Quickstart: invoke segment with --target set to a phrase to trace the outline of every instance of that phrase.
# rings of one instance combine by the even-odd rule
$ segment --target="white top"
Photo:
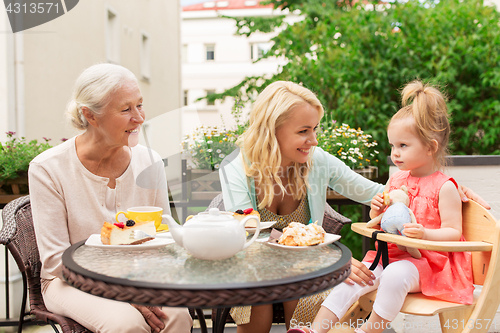
[[[117,212],[115,208],[116,206],[116,189],[112,189],[107,186],[106,187],[106,194],[105,205],[108,210],[110,213],[111,214],[115,214],[115,216]]]
[[[131,148],[131,161],[125,172],[116,180],[115,197],[115,206],[108,209],[106,202],[108,178],[97,176],[85,168],[77,156],[75,142],[75,137],[40,154],[30,163],[29,174],[30,197],[36,236],[42,264],[41,277],[45,279],[62,278],[62,253],[71,245],[87,238],[92,234],[100,233],[104,221],[114,222],[114,212],[137,206],[161,206],[165,214],[170,214],[166,176],[161,158],[156,152],[149,153],[146,147],[139,145]],[[153,155],[154,163],[150,160]]]

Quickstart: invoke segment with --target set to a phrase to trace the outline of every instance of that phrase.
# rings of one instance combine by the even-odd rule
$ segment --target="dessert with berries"
[[[245,218],[249,216],[257,216],[260,222],[260,215],[257,211],[252,209],[253,208],[247,208],[249,209],[242,210],[240,209],[233,213],[233,215],[238,221],[242,221]],[[246,222],[245,227],[248,228],[256,228],[257,226],[257,222],[255,219],[251,219]]]
[[[133,234],[134,230],[141,230],[151,235],[156,235],[156,229],[153,221],[140,222],[136,222],[132,220],[128,220],[125,222],[119,222],[112,224],[105,221],[101,231],[101,242],[106,245],[137,245],[151,240],[155,238],[150,237],[139,239],[134,239]]]
[[[289,246],[308,246],[317,245],[323,243],[325,236],[325,232],[323,228],[316,223],[312,223],[307,225],[301,223],[295,222],[291,222],[288,226],[283,229],[283,233],[278,241],[279,244]]]

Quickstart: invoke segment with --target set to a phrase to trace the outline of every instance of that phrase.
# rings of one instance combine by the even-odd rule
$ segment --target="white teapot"
[[[230,258],[240,251],[246,248],[255,241],[259,234],[260,230],[260,222],[257,216],[251,215],[240,221],[233,217],[233,213],[229,212],[220,211],[216,208],[212,208],[207,212],[200,213],[190,219],[181,227],[170,215],[163,215],[169,225],[169,229],[173,238],[177,244],[185,248],[188,253],[197,259],[216,260]],[[257,226],[253,236],[248,242],[246,239],[245,223],[252,218],[257,220]]]

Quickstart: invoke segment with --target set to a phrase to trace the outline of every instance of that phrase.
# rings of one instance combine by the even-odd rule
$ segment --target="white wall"
[[[5,133],[15,128],[15,106],[14,101],[15,97],[14,92],[14,69],[11,65],[14,61],[14,49],[13,45],[14,41],[14,35],[10,33],[0,33],[0,141],[3,141],[7,138]],[[11,28],[7,16],[0,10],[0,31],[4,32],[11,31]]]
[[[0,141],[6,140],[4,134],[7,130],[14,131],[30,139],[52,138],[51,144],[56,145],[60,143],[62,138],[68,138],[79,133],[66,122],[64,114],[75,80],[84,69],[96,63],[108,62],[106,31],[107,10],[111,9],[117,16],[118,57],[110,60],[130,69],[137,76],[143,96],[147,120],[169,112],[169,119],[159,133],[161,144],[156,145],[158,151],[163,157],[178,154],[181,139],[182,117],[178,110],[181,106],[180,22],[180,1],[148,0],[125,1],[121,0],[86,0],[80,2],[70,11],[54,20],[28,30],[12,34],[5,10],[5,6],[0,6],[0,28],[4,33],[0,33]],[[143,33],[148,35],[150,43],[149,62],[151,70],[149,78],[143,77],[141,67],[141,42]],[[18,90],[14,92],[14,65],[12,41],[15,37],[23,56],[21,64],[24,71],[19,76]],[[169,164],[169,176],[180,178],[180,161],[178,167],[174,167],[174,163]],[[22,113],[16,114],[14,96],[25,96],[18,99],[18,108]]]

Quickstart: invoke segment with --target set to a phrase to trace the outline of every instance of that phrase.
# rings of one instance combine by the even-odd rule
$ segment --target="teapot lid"
[[[236,220],[231,212],[220,211],[218,208],[210,208],[208,212],[204,212],[200,213],[194,217],[192,218],[198,220],[205,222],[226,222]]]

